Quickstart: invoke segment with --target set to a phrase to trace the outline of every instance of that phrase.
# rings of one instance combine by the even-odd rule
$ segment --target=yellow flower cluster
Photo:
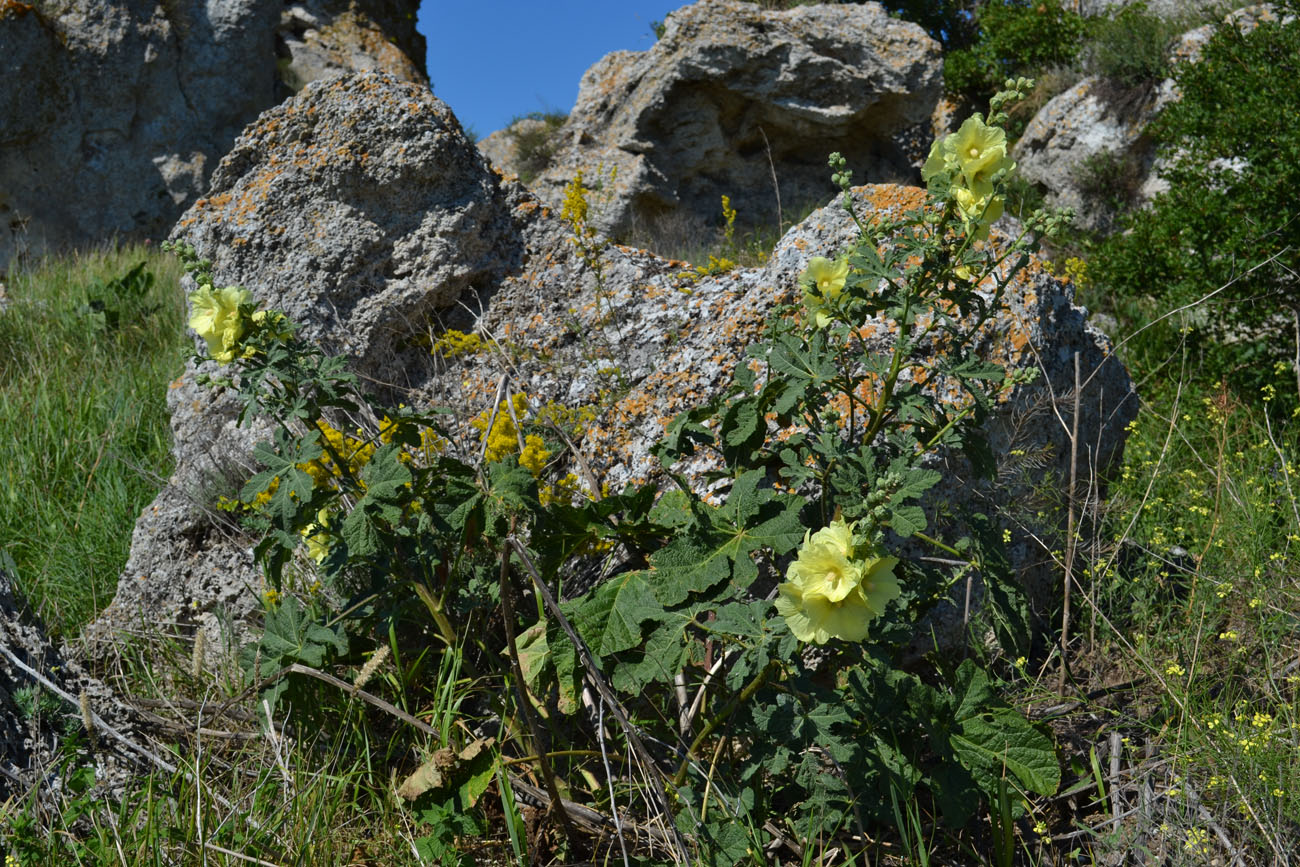
[[[734,247],[735,227],[735,223],[737,216],[737,211],[732,207],[730,197],[724,194],[721,198],[722,211],[725,223],[724,228],[724,242],[728,248]]]
[[[583,236],[589,231],[586,225],[588,213],[588,205],[587,196],[591,191],[583,185],[583,173],[580,169],[571,181],[565,188],[561,211],[561,219],[570,225],[575,236]]]
[[[454,358],[464,355],[475,355],[485,344],[479,334],[462,332],[454,329],[449,329],[438,337],[433,346],[432,351],[448,359]]]
[[[854,526],[836,518],[830,525],[814,534],[808,532],[796,560],[787,571],[787,581],[779,585],[776,606],[794,635],[801,641],[823,644],[832,638],[858,642],[866,637],[870,622],[882,614],[887,603],[900,595],[901,590],[893,571],[899,561],[872,548],[862,551],[856,549],[853,537]]]
[[[845,286],[849,270],[847,259],[841,259],[834,261],[824,257],[812,257],[800,278],[800,282],[804,289],[803,300],[809,314],[813,316],[817,327],[824,328],[832,321],[831,311],[838,302]]]
[[[527,469],[536,477],[540,475],[551,455],[542,437],[530,434],[523,437],[523,450],[519,448],[520,433],[514,420],[522,419],[528,408],[527,398],[521,394],[515,394],[510,399],[510,408],[503,405],[498,408],[493,420],[491,409],[484,410],[470,424],[485,436],[486,444],[484,458],[489,463],[496,462],[512,454],[519,454],[519,464]]]
[[[995,194],[993,177],[1016,167],[1008,155],[1005,131],[998,127],[985,124],[982,117],[976,114],[965,121],[958,131],[934,142],[928,158],[922,169],[922,178],[929,186],[937,178],[946,177],[950,183],[948,195],[955,204],[969,235],[977,241],[987,238],[989,225],[1003,214],[1004,198]]]
[[[332,487],[336,479],[340,477],[340,469],[336,465],[333,455],[338,454],[346,464],[346,472],[354,478],[373,456],[376,447],[364,439],[343,433],[322,419],[318,422],[324,454],[318,459],[298,465],[300,469],[311,475],[316,486],[321,487]]]

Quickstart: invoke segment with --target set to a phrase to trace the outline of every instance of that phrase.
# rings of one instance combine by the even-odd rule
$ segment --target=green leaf
[[[539,621],[518,634],[516,643],[521,670],[525,684],[531,689],[535,690],[538,678],[549,660],[549,646],[545,621]]]
[[[683,640],[686,627],[698,610],[693,608],[666,613],[662,622],[658,623],[641,646],[623,652],[610,680],[616,690],[629,694],[638,694],[651,682],[670,684],[686,662],[689,648]]]
[[[987,675],[970,659],[963,662],[957,673],[955,720],[961,732],[951,732],[950,741],[953,751],[989,795],[995,792],[998,778],[1009,772],[1024,789],[1046,796],[1055,793],[1060,783],[1060,768],[1052,740],[1033,727],[1026,718],[995,695],[989,684]]]
[[[902,538],[906,538],[924,530],[927,525],[927,519],[923,509],[919,506],[912,505],[908,506],[896,506],[892,508],[888,522],[890,528]]]
[[[274,660],[273,666],[277,669],[290,662],[299,662],[318,669],[324,662],[328,651],[331,647],[339,655],[346,654],[348,645],[346,636],[341,630],[328,627],[307,616],[307,612],[296,597],[287,596],[267,615],[261,646],[264,660]]]
[[[571,620],[596,657],[601,658],[636,646],[641,643],[641,625],[646,621],[663,616],[663,610],[647,582],[650,572],[628,572],[617,576],[604,583],[573,612]]]
[[[701,509],[706,524],[684,532],[651,557],[655,596],[667,608],[684,602],[693,593],[703,592],[730,578],[738,588],[747,587],[757,576],[757,569],[751,558],[752,553],[767,546],[779,555],[792,550],[802,538],[804,530],[799,521],[799,511],[805,501],[800,497],[757,486],[765,477],[763,470],[752,470],[735,481],[723,507]]]
[[[398,460],[399,445],[388,443],[377,450],[369,462],[361,469],[360,478],[365,484],[366,493],[348,514],[342,525],[342,533],[352,558],[372,558],[385,548],[384,538],[389,528],[398,525],[402,520],[404,504],[410,500],[411,492],[407,486],[412,480],[411,470]]]

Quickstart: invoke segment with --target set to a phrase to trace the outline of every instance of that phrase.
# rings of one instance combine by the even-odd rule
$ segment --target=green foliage
[[[1076,56],[1086,26],[1083,18],[1056,0],[991,0],[977,6],[974,11],[977,34],[969,46],[950,50],[944,57],[944,80],[948,94],[970,101],[985,99],[1000,89],[1007,79],[1038,73],[1052,65],[1068,63]]]
[[[940,42],[946,53],[965,48],[975,41],[979,32],[975,20],[975,11],[978,5],[977,0],[893,0],[883,4],[892,14],[922,26],[930,36]]]
[[[1230,26],[1221,27],[1205,47],[1201,63],[1179,65],[1175,74],[1183,98],[1169,107],[1154,125],[1169,189],[1148,209],[1129,214],[1125,232],[1106,240],[1095,260],[1097,283],[1130,298],[1149,295],[1167,308],[1185,305],[1213,292],[1213,300],[1189,321],[1177,323],[1190,331],[1169,338],[1188,341],[1209,369],[1255,389],[1273,380],[1273,364],[1294,356],[1292,309],[1297,306],[1296,274],[1300,271],[1300,223],[1294,219],[1295,190],[1300,187],[1300,131],[1290,119],[1300,110],[1300,93],[1291,85],[1300,71],[1300,23],[1286,23],[1265,22],[1247,36]]]
[[[1149,11],[1144,1],[1124,6],[1110,14],[1096,16],[1087,21],[1088,40],[1087,61],[1090,71],[1126,88],[1154,85],[1165,79],[1170,71],[1168,54],[1173,40],[1192,27],[1191,16],[1161,16]]]

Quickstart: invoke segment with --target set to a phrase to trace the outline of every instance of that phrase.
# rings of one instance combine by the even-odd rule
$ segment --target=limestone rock
[[[380,75],[359,75],[313,85],[251,126],[216,174],[220,191],[193,206],[176,231],[214,261],[218,284],[241,283],[270,306],[288,308],[321,342],[347,350],[361,371],[412,407],[456,406],[461,423],[490,403],[502,374],[537,407],[549,401],[595,413],[579,446],[593,474],[613,488],[657,477],[650,449],[673,416],[727,389],[774,305],[794,299],[797,277],[812,256],[834,254],[852,239],[855,229],[838,203],[818,211],[789,232],[763,267],[704,277],[683,277],[687,265],[614,244],[603,252],[601,285],[572,249],[565,225],[522,186],[490,173],[445,106],[425,91]],[[114,628],[145,622],[183,629],[245,619],[263,585],[248,553],[251,540],[220,524],[207,505],[249,477],[252,432],[232,428],[233,403],[197,386],[190,368],[171,392],[177,468],[172,480],[138,522],[128,565],[114,601],[89,634],[107,639]],[[1021,388],[998,412],[991,431],[999,456],[1015,448],[1050,449],[1057,468],[1069,453],[1050,401],[1073,390],[1075,352],[1086,380],[1079,432],[1091,449],[1090,466],[1103,467],[1117,454],[1136,405],[1127,373],[1071,300],[1071,290],[1034,263],[1009,286],[1012,311],[986,325],[982,349],[1013,367],[1042,367],[1045,376]],[[401,349],[444,326],[477,331],[494,339],[496,350],[447,360]],[[917,188],[884,185],[863,187],[853,194],[861,213],[897,213],[924,200]],[[960,462],[953,461],[941,495],[954,504],[982,502],[989,492],[966,482]],[[1016,558],[1028,580],[1042,582],[1045,558],[1023,546]],[[871,340],[890,340],[886,323],[868,326]],[[698,463],[684,469],[695,478],[707,467]],[[1024,423],[1036,407],[1039,421]]]
[[[890,17],[879,4],[804,6],[773,12],[739,0],[703,0],[668,15],[662,37],[646,52],[611,52],[583,75],[576,105],[559,133],[559,145],[551,166],[533,185],[541,199],[556,207],[564,186],[579,169],[602,187],[593,219],[601,229],[613,235],[653,233],[655,222],[675,218],[712,226],[720,220],[720,195],[729,195],[742,223],[774,225],[780,209],[787,220],[809,205],[821,205],[834,194],[825,157],[834,150],[844,154],[859,181],[906,181],[914,179],[930,143],[930,117],[941,92],[942,66],[939,45],[918,26]]]
[[[1114,211],[1098,200],[1102,196],[1123,194],[1115,179],[1126,178],[1129,193],[1139,191],[1154,159],[1154,146],[1145,135],[1146,127],[1155,115],[1156,101],[1149,97],[1133,111],[1121,112],[1111,104],[1104,80],[1092,75],[1052,99],[1035,114],[1012,150],[1023,178],[1048,190],[1047,203],[1054,207],[1069,207],[1075,211],[1077,225],[1090,230],[1109,230]]]
[[[24,82],[0,94],[0,274],[16,256],[102,242],[114,236],[136,238],[164,236],[176,217],[207,188],[212,170],[243,127],[308,79],[361,68],[381,68],[423,82],[423,39],[415,33],[413,15],[419,0],[304,0],[286,5],[278,0],[48,0],[35,7],[9,0],[0,5],[0,68],[9,82]]]

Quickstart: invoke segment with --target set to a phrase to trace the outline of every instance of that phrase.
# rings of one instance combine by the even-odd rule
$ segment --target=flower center
[[[977,158],[980,154],[979,147],[972,146],[969,151],[969,156],[972,158]]]

